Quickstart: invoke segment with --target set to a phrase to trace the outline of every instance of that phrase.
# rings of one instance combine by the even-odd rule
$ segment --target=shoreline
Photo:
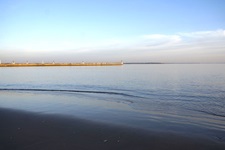
[[[54,63],[2,63],[1,62],[0,67],[46,67],[63,66],[119,66],[123,65],[123,62],[104,62],[88,63],[83,62],[81,63],[56,63],[52,62]]]
[[[123,126],[118,126],[104,123],[94,122],[87,120],[66,116],[54,114],[43,114],[17,110],[4,108],[0,108],[0,117],[1,121],[0,128],[0,149],[28,149],[32,150],[41,149],[65,149],[69,150],[76,149],[90,150],[88,149],[99,150],[107,149],[111,150],[115,149],[120,150],[126,149],[133,150],[146,150],[150,149],[165,150],[174,149],[172,150],[184,149],[201,150],[216,149],[221,150],[225,148],[225,143],[214,140],[203,136],[199,137],[193,136],[191,137],[183,134],[157,131],[149,131]]]

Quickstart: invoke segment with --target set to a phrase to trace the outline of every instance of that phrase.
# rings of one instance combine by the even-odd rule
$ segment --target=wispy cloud
[[[185,37],[195,38],[199,38],[214,37],[225,37],[225,30],[219,29],[221,30],[209,31],[202,31],[196,32],[182,33],[178,33],[178,35]]]
[[[130,43],[130,47],[122,47],[119,49],[124,49],[127,53],[123,56],[129,60],[129,56],[133,55],[136,56],[136,60],[153,61],[176,62],[178,61],[181,62],[225,62],[225,30],[221,30],[209,31],[205,31],[186,33],[179,33],[170,35],[160,34],[156,34],[144,35],[136,39],[136,43]],[[134,57],[131,58],[134,59]]]

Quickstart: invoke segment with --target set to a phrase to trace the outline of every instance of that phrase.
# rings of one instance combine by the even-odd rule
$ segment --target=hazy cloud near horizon
[[[43,60],[48,61],[54,60],[59,62],[63,62],[92,61],[118,61],[123,60],[127,62],[133,61],[142,62],[214,62],[225,62],[225,30],[221,29],[220,30],[208,31],[204,31],[184,33],[178,33],[169,35],[163,34],[157,34],[141,35],[137,37],[132,37],[128,39],[110,39],[90,41],[81,41],[77,42],[76,40],[62,41],[53,42],[49,41],[42,41],[32,42],[27,44],[27,48],[21,48],[23,47],[17,49],[12,46],[1,50],[0,51],[1,60],[9,62],[13,60],[21,62],[26,61],[26,60],[31,61],[38,62]],[[55,47],[53,49],[49,47]]]

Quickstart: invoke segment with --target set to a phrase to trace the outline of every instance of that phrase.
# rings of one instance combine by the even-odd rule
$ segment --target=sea
[[[0,108],[12,109],[41,114],[46,114],[63,115],[92,121],[131,127],[154,131],[186,134],[191,136],[196,135],[202,135],[222,141],[225,141],[225,64],[125,64],[121,66],[102,66],[46,67],[5,67],[0,68]]]

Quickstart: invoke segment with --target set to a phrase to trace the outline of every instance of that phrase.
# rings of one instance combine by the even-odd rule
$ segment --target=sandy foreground
[[[221,150],[225,150],[225,143],[204,137],[192,137],[176,133],[155,131],[148,131],[129,127],[112,125],[108,124],[93,122],[72,117],[69,116],[40,114],[15,110],[10,109],[0,108],[0,149],[3,150],[64,150],[167,150],[171,149],[176,150],[206,150],[210,149]]]

